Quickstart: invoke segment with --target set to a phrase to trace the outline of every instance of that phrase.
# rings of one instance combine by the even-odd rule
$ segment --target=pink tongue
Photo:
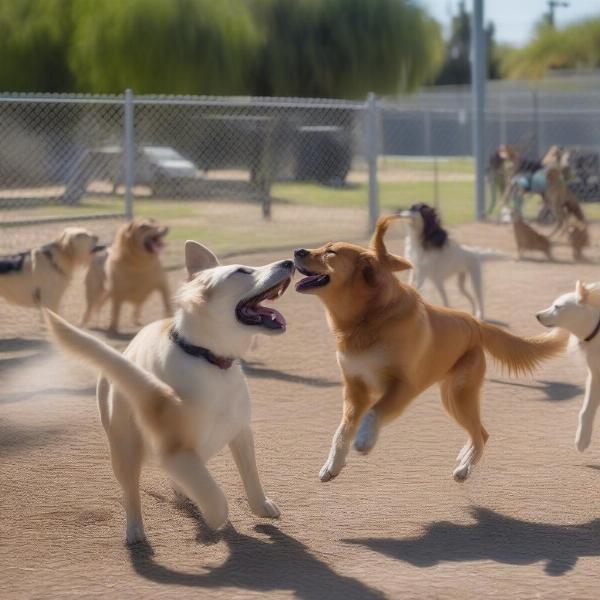
[[[258,306],[253,307],[256,313],[260,314],[266,319],[272,320],[282,326],[286,326],[286,322],[283,316],[277,311],[260,305],[256,305]]]

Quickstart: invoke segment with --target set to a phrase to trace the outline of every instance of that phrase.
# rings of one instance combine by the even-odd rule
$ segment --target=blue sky
[[[485,7],[484,12],[486,21],[493,21],[496,26],[496,40],[504,42],[508,42],[519,45],[524,44],[527,40],[534,24],[547,9],[547,4],[545,0],[484,0]],[[593,15],[600,16],[600,0],[569,0],[570,6],[566,8],[557,8],[555,13],[557,26],[561,26],[576,20]],[[450,15],[457,11],[458,0],[416,0],[423,6],[444,26],[446,32],[450,21]],[[469,11],[472,4],[472,0],[466,0],[466,4]]]

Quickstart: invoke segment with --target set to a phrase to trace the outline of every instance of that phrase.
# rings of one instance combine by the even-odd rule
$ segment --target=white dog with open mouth
[[[539,322],[548,327],[558,327],[569,331],[578,341],[579,348],[583,351],[588,368],[588,375],[584,400],[579,416],[579,422],[575,441],[577,449],[582,452],[588,447],[591,441],[594,418],[600,403],[600,283],[596,283],[587,285],[578,281],[574,292],[564,294],[558,297],[549,308],[540,312],[536,315]]]
[[[139,489],[139,480],[143,457],[148,450],[153,450],[176,487],[197,504],[211,527],[218,528],[226,521],[228,514],[227,499],[204,465],[228,443],[241,476],[252,512],[263,517],[279,517],[279,509],[264,493],[256,467],[253,437],[250,427],[250,401],[246,381],[238,360],[247,350],[255,333],[280,334],[286,330],[285,318],[276,310],[262,306],[260,302],[281,296],[290,282],[294,269],[292,261],[280,261],[262,267],[222,266],[210,250],[195,242],[187,241],[185,251],[189,280],[178,293],[179,307],[174,318],[155,322],[142,329],[132,341],[123,355],[47,310],[46,315],[52,331],[62,346],[91,362],[101,370],[97,391],[101,419],[109,440],[114,473],[123,490],[129,543],[139,542],[145,538]]]

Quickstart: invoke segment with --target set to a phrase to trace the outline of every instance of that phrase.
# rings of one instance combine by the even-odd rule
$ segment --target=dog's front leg
[[[255,458],[255,452],[253,435],[250,427],[244,427],[236,437],[230,442],[229,446],[243,482],[246,492],[249,504],[253,513],[261,517],[279,518],[280,512],[276,504],[266,496],[262,487],[259,476]]]
[[[341,422],[333,437],[330,453],[326,462],[321,469],[319,476],[322,482],[329,481],[338,475],[344,466],[351,443],[355,435],[362,417],[368,407],[369,395],[367,387],[360,378],[345,379],[343,415]]]
[[[590,370],[588,374],[585,397],[583,405],[579,415],[579,424],[576,436],[576,447],[581,453],[590,445],[593,427],[593,423],[595,415],[600,404],[600,379],[598,374]]]

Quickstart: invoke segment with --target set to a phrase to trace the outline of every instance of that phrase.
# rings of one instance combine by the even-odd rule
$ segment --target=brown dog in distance
[[[162,297],[166,315],[171,315],[170,293],[166,276],[158,255],[164,244],[163,239],[168,232],[168,228],[159,225],[152,219],[136,219],[118,230],[114,243],[104,252],[94,257],[85,279],[87,307],[82,322],[82,326],[87,325],[93,315],[109,298],[112,302],[109,333],[117,333],[121,307],[126,301],[135,306],[134,319],[138,325],[142,306],[151,293],[158,290]]]

